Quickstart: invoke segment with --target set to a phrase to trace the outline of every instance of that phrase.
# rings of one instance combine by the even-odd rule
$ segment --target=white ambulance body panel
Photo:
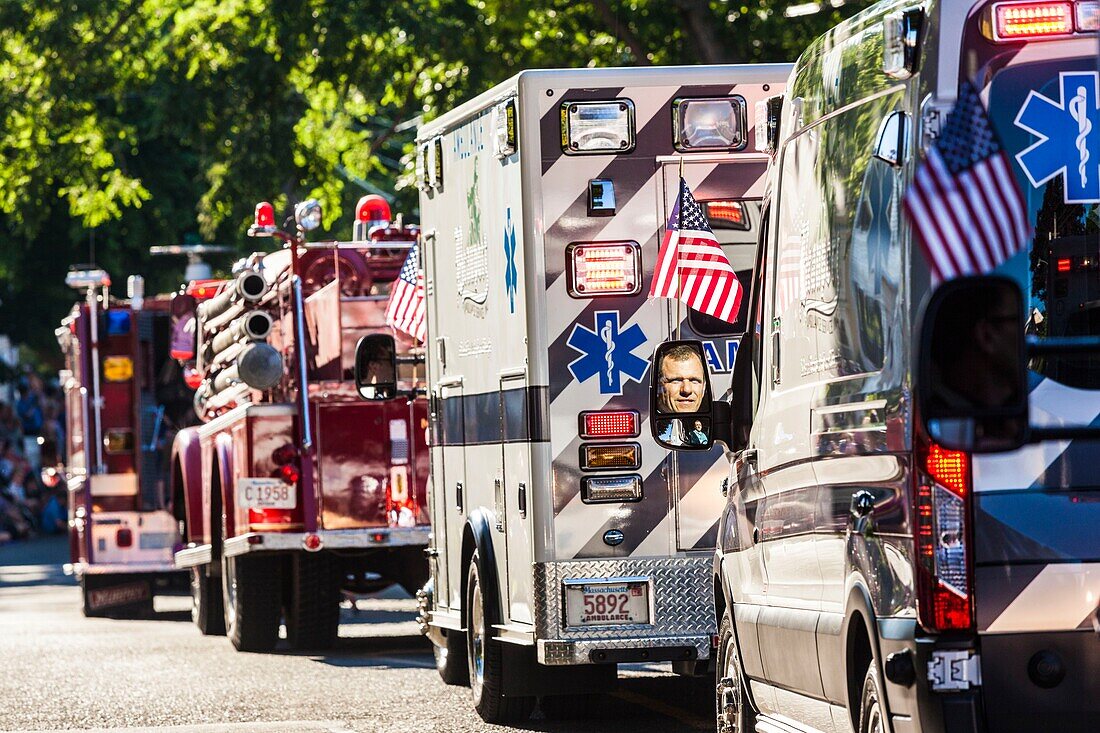
[[[423,167],[421,204],[428,313],[429,384],[432,400],[433,625],[462,629],[461,590],[466,571],[463,536],[472,520],[486,518],[500,590],[500,639],[536,645],[541,664],[586,664],[604,650],[664,649],[706,660],[715,631],[710,570],[726,463],[720,449],[674,456],[651,440],[648,424],[648,361],[658,343],[671,337],[679,320],[683,338],[704,338],[713,375],[729,374],[738,333],[707,334],[700,319],[666,299],[647,299],[660,241],[675,200],[682,158],[684,177],[700,202],[731,201],[740,212],[736,228],[715,231],[735,266],[752,267],[767,156],[756,150],[752,121],[756,102],[782,92],[790,65],[538,71],[522,73],[420,129],[417,142]],[[744,144],[740,149],[681,153],[673,145],[674,102],[691,99],[736,98],[744,102]],[[571,290],[567,254],[573,244],[633,242],[641,256],[635,294],[589,297]],[[564,151],[562,125],[574,102],[617,102],[632,110],[634,135],[630,151],[575,155]],[[586,411],[637,411],[637,434],[612,440],[581,439],[580,415]],[[609,579],[622,582],[629,623],[599,622],[603,615],[576,610],[608,587],[590,583]],[[587,500],[583,480],[610,476],[639,479],[641,498],[600,504]],[[586,445],[633,444],[639,464],[618,470],[588,470],[580,459]],[[500,151],[497,129],[509,121],[506,105],[513,105],[516,151]]]

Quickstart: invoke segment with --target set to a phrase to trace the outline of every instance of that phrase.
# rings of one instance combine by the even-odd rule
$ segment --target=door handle
[[[754,448],[746,448],[739,453],[735,461],[738,474],[743,467],[750,466],[755,469],[758,462],[758,451]]]
[[[753,544],[758,544],[762,538],[762,534],[759,528],[754,526],[752,532],[752,538]]]

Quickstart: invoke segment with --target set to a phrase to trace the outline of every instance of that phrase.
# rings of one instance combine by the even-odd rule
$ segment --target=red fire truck
[[[266,651],[277,645],[281,620],[291,648],[327,649],[336,640],[342,592],[367,592],[397,582],[412,593],[426,581],[427,567],[423,554],[430,533],[425,493],[429,459],[426,448],[427,405],[413,358],[420,350],[413,341],[397,341],[409,371],[389,400],[365,402],[358,395],[354,381],[357,343],[368,335],[391,332],[384,319],[389,292],[418,233],[417,226],[392,221],[384,198],[368,195],[358,205],[354,242],[307,243],[305,235],[320,224],[320,205],[313,199],[297,205],[293,234],[276,227],[272,205],[259,203],[249,235],[275,237],[285,246],[271,253],[258,252],[239,263],[235,277],[211,288],[208,282],[176,298],[177,358],[192,358],[202,380],[195,393],[195,409],[205,424],[179,432],[173,450],[172,487],[180,507],[187,545],[175,555],[178,566],[190,568],[194,621],[204,634],[227,634],[237,650]],[[187,333],[195,336],[188,354]]]
[[[128,278],[129,299],[112,299],[109,294],[110,277],[101,269],[79,269],[68,273],[66,284],[85,293],[84,301],[75,305],[56,333],[66,364],[60,375],[66,406],[64,477],[69,491],[70,562],[65,569],[79,579],[83,593],[83,612],[90,616],[131,616],[151,613],[154,592],[186,589],[186,575],[177,569],[172,558],[180,543],[178,525],[172,514],[167,489],[168,447],[176,430],[196,421],[191,413],[192,390],[186,386],[181,368],[169,355],[169,296],[143,297],[143,281],[138,275]],[[44,456],[43,466],[55,465],[54,456]]]

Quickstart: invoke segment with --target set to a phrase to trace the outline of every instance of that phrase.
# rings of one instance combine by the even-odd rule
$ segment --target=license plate
[[[296,492],[295,487],[287,484],[279,478],[250,477],[239,479],[237,486],[238,505],[243,508],[254,509],[296,509]]]
[[[650,623],[650,585],[647,580],[567,583],[565,587],[566,599],[566,626],[590,626]]]

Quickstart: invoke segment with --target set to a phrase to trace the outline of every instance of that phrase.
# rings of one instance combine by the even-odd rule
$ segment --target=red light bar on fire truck
[[[271,203],[265,201],[257,204],[255,210],[254,224],[248,228],[248,236],[255,237],[265,237],[272,236],[275,230],[275,220],[274,209]]]
[[[576,298],[584,298],[611,295],[635,295],[641,290],[640,247],[635,241],[622,242],[572,243],[566,249],[569,296]]]
[[[106,272],[100,269],[94,269],[90,270],[79,270],[67,272],[65,281],[67,286],[74,289],[81,289],[104,286],[110,286],[111,282],[110,278]]]

